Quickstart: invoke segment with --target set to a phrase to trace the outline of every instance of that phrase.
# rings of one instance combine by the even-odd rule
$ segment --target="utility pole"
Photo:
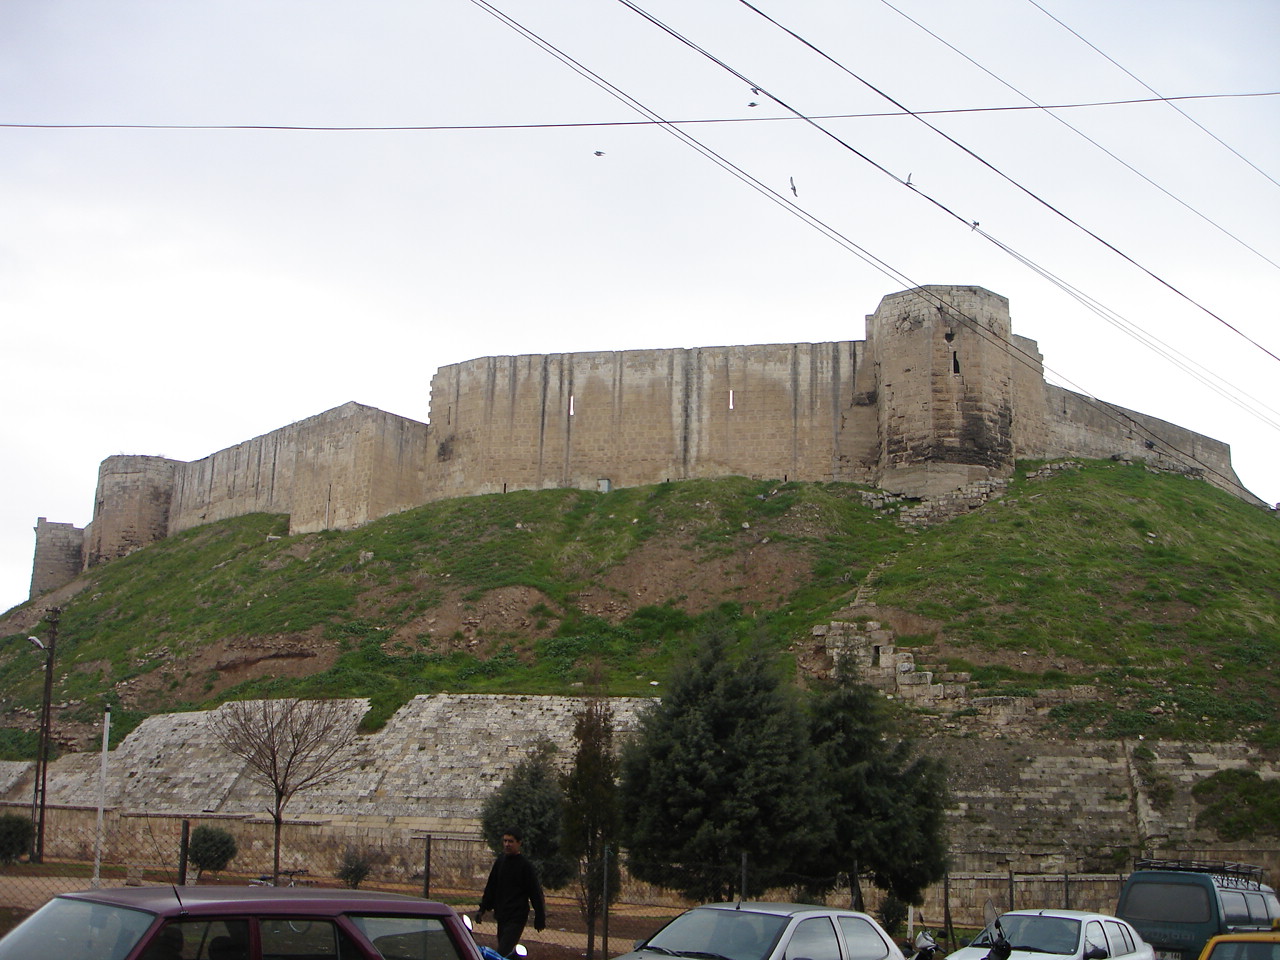
[[[34,637],[28,638],[45,652],[45,672],[37,758],[33,791],[33,818],[34,832],[32,848],[29,860],[33,863],[43,862],[47,796],[47,772],[51,742],[51,712],[54,664],[57,634],[60,617],[60,608],[54,606],[48,610],[47,620],[49,628],[47,644]]]

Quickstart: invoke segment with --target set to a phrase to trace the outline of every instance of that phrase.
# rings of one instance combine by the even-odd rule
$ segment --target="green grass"
[[[609,492],[553,490],[475,497],[430,504],[350,531],[287,536],[287,518],[256,514],[191,530],[91,571],[92,585],[65,605],[58,647],[57,696],[88,716],[115,699],[116,684],[178,662],[205,643],[244,638],[306,635],[330,647],[332,667],[302,678],[268,677],[243,684],[222,696],[325,695],[370,697],[366,727],[376,727],[415,694],[436,692],[571,693],[598,679],[611,694],[649,695],[709,616],[731,621],[743,641],[760,636],[782,651],[848,603],[869,572],[876,569],[875,602],[933,619],[956,653],[948,668],[971,671],[977,694],[1025,694],[1077,684],[1096,684],[1100,697],[1055,708],[1050,721],[1071,734],[1250,740],[1280,746],[1274,664],[1280,655],[1280,525],[1276,517],[1189,478],[1101,461],[1035,481],[1015,478],[1004,500],[946,524],[910,531],[865,505],[858,485],[783,483],[737,477],[663,484]],[[580,598],[649,545],[664,546],[695,565],[725,569],[722,598],[695,610],[679,585],[621,619],[589,614]],[[409,628],[447,600],[478,605],[494,590],[515,587],[536,591],[524,631],[477,633],[475,648]],[[733,571],[766,540],[810,572],[794,589],[743,603]],[[41,662],[20,644],[0,642],[0,704],[31,708],[40,701]],[[187,684],[155,709],[208,706],[208,686]],[[16,735],[0,738],[0,756],[30,754],[31,746]],[[112,728],[128,731],[145,713],[119,711]],[[928,647],[934,636],[900,637],[903,647]],[[1017,667],[1023,651],[1051,669]]]

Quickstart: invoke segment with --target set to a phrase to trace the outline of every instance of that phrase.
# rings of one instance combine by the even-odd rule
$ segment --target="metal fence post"
[[[181,828],[177,884],[183,887],[186,883],[186,879],[189,853],[190,829],[190,822],[187,818],[181,821]]]
[[[602,944],[601,957],[609,957],[608,942],[610,905],[608,879],[609,875],[609,849],[607,843],[603,848],[603,906],[602,929]]]
[[[423,879],[423,897],[429,900],[430,896],[431,875],[432,867],[432,836],[428,834],[425,838],[424,868]]]

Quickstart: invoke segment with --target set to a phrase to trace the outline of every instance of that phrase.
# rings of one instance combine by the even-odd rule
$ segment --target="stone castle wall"
[[[1012,727],[993,724],[980,731],[940,729],[921,743],[930,753],[947,758],[952,805],[948,811],[952,856],[956,870],[977,871],[1004,867],[1027,873],[1117,869],[1140,851],[1256,862],[1280,871],[1274,849],[1216,844],[1196,829],[1192,786],[1221,769],[1252,768],[1266,778],[1280,777],[1280,764],[1247,746],[1032,738]],[[335,858],[353,837],[388,848],[417,849],[410,840],[423,836],[478,837],[481,804],[540,739],[553,742],[565,767],[571,762],[573,717],[583,701],[566,697],[439,694],[415,697],[379,732],[360,738],[357,768],[333,784],[297,795],[287,809],[293,845],[308,849],[327,841]],[[258,831],[271,806],[269,793],[247,777],[242,763],[225,753],[210,731],[208,712],[150,716],[109,757],[106,805],[117,818],[191,818]],[[95,808],[100,796],[100,758],[96,752],[61,756],[50,765],[48,791],[53,821]],[[0,763],[0,804],[30,807],[31,763]],[[618,745],[634,735],[648,698],[611,698]],[[352,723],[367,709],[367,701],[351,700]]]
[[[600,490],[691,478],[742,475],[792,480],[864,482],[912,498],[937,497],[972,483],[1009,477],[1017,458],[1135,457],[1197,475],[1253,503],[1261,503],[1241,486],[1232,469],[1227,445],[1152,417],[1104,404],[1046,383],[1036,343],[1012,333],[1007,299],[975,286],[929,286],[887,295],[867,321],[867,341],[488,357],[442,367],[432,379],[428,424],[352,402],[189,463],[147,456],[111,456],[100,468],[93,520],[84,532],[83,567],[106,561],[192,526],[255,512],[287,513],[292,533],[352,528],[435,499],[519,490],[566,487]],[[62,585],[70,546],[65,524],[39,523],[31,595]]]
[[[871,479],[872,451],[868,437],[849,437],[843,421],[858,369],[858,343],[849,342],[718,347],[691,349],[488,357],[442,368],[432,380],[431,420],[434,436],[433,487],[443,496],[561,487],[593,489],[642,485],[678,479],[746,474],[805,480]]]
[[[293,534],[324,529],[348,529],[425,502],[428,497],[425,481],[428,444],[427,425],[352,402],[190,463],[181,464],[176,470],[168,534],[214,521],[256,512],[289,513]]]

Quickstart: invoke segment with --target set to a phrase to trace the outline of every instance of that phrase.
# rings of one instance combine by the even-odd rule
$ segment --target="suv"
[[[1217,861],[1172,860],[1139,860],[1121,890],[1116,915],[1130,922],[1155,949],[1157,960],[1196,960],[1208,940],[1216,935],[1243,930],[1269,930],[1280,915],[1280,904],[1273,889],[1262,882],[1263,868],[1246,864]]]
[[[306,958],[310,960],[480,960],[482,955],[460,917],[447,905],[402,895],[350,890],[213,886],[151,886],[87,891],[56,896],[0,940],[0,960],[262,960],[266,958]]]

